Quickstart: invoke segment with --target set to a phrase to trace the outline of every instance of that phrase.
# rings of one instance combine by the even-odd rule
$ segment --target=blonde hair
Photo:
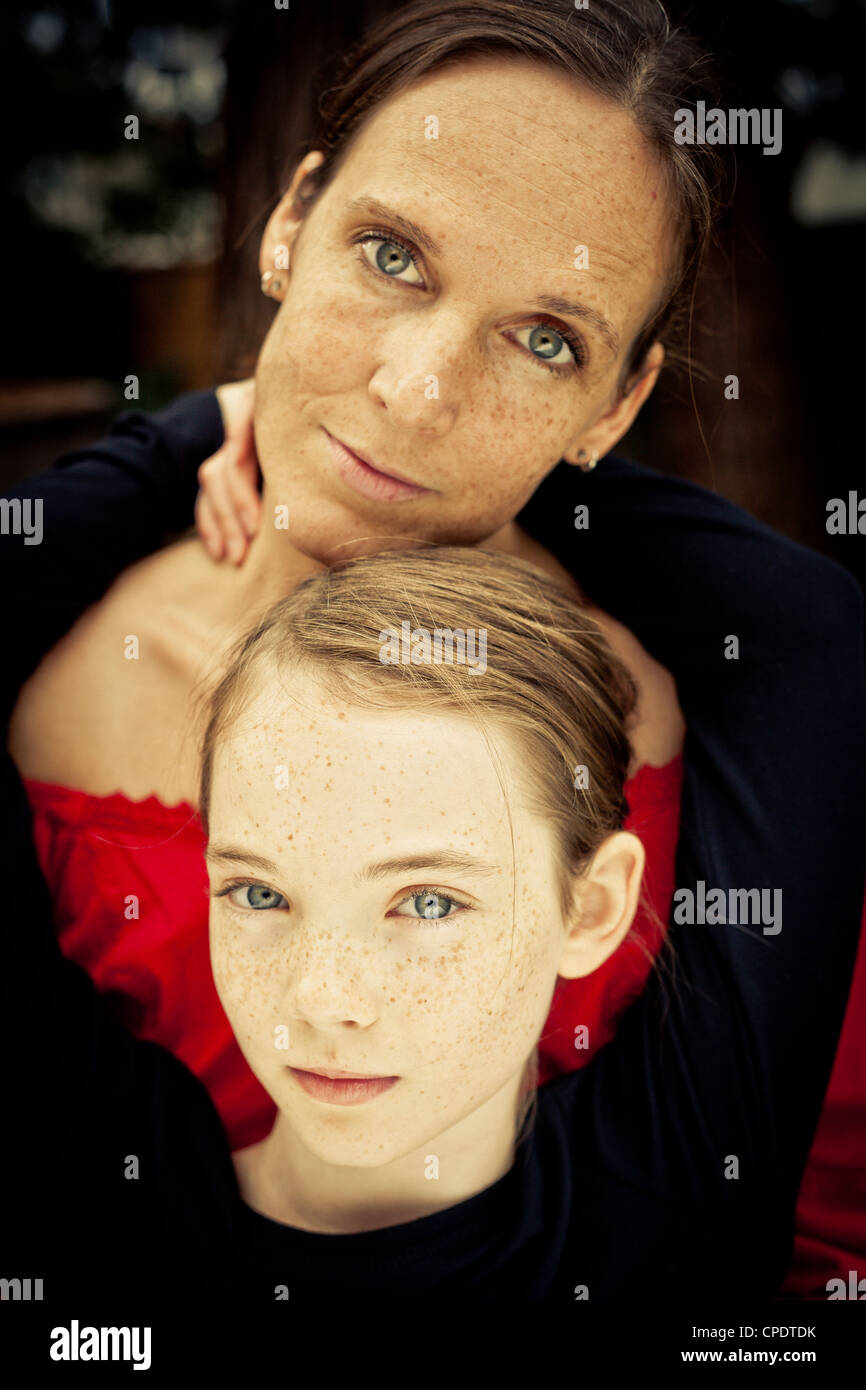
[[[206,827],[216,745],[254,697],[262,671],[299,667],[313,672],[325,690],[366,708],[410,708],[462,714],[480,726],[501,779],[501,762],[489,730],[506,731],[525,756],[519,770],[529,806],[555,830],[562,913],[572,908],[575,881],[606,837],[620,827],[629,810],[623,791],[630,757],[627,724],[636,702],[635,682],[607,644],[599,627],[554,581],[526,562],[485,550],[438,546],[375,554],[347,560],[302,582],[290,595],[273,606],[239,644],[211,697],[201,752],[200,809]],[[486,666],[483,672],[457,661],[382,662],[383,636],[407,623],[426,632],[463,630],[486,634]],[[523,1075],[517,1123],[519,1137],[534,1108],[537,1080],[537,1047]]]

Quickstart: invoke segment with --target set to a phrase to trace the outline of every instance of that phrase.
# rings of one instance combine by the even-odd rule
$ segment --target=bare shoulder
[[[189,689],[199,655],[193,627],[188,627],[176,596],[187,591],[193,568],[198,562],[190,550],[197,542],[181,541],[127,569],[102,599],[86,611],[65,637],[49,652],[21,692],[10,723],[9,749],[23,776],[105,795],[119,790],[136,799],[153,793],[170,802],[188,798],[189,734]]]

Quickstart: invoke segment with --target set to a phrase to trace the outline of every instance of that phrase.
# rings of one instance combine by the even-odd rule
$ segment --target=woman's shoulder
[[[47,655],[22,689],[11,719],[8,747],[21,773],[27,778],[77,788],[99,796],[119,791],[135,798],[154,793],[169,802],[182,799],[188,788],[179,786],[186,762],[182,750],[190,688],[202,656],[193,621],[178,595],[187,593],[198,563],[198,541],[183,540],[128,568],[98,602],[88,609]]]

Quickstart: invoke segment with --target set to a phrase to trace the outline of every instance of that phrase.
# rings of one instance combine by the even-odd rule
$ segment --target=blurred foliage
[[[232,7],[228,0],[174,0],[170,3],[53,3],[7,5],[0,13],[0,98],[6,155],[3,251],[7,272],[6,309],[17,331],[3,346],[0,370],[9,376],[114,373],[114,364],[127,353],[128,324],[121,276],[129,272],[214,263],[220,254],[222,210],[217,191],[224,139],[221,116],[225,86],[223,50]]]

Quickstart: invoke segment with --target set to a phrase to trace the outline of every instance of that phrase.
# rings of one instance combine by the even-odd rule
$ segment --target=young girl
[[[208,827],[211,957],[221,999],[245,1056],[278,1109],[266,1140],[233,1156],[207,1092],[177,1059],[121,1029],[85,974],[61,957],[49,927],[19,777],[4,756],[2,796],[10,831],[1,844],[7,897],[7,1098],[20,1120],[19,1141],[6,1155],[6,1258],[43,1271],[46,1302],[65,1312],[88,1296],[327,1299],[334,1294],[583,1300],[773,1295],[786,1269],[796,1191],[842,1016],[856,937],[856,916],[823,918],[802,866],[808,844],[854,853],[848,822],[840,820],[852,736],[831,718],[852,716],[863,700],[854,585],[824,560],[803,567],[790,620],[766,600],[755,604],[748,638],[759,646],[739,662],[680,643],[679,679],[689,719],[680,885],[693,906],[672,929],[676,978],[658,972],[589,1066],[540,1088],[535,1118],[517,1142],[535,1051],[557,980],[591,973],[621,942],[635,913],[643,864],[641,841],[621,827],[633,685],[593,625],[555,583],[522,562],[483,552],[438,548],[361,558],[305,581],[252,631],[213,694],[202,756],[201,809]],[[424,634],[484,634],[487,669],[425,658]],[[794,762],[808,768],[816,752],[823,758],[823,798],[797,804],[793,834],[781,835]],[[803,698],[762,721],[763,687],[796,679]],[[829,634],[792,651],[790,632],[807,630],[829,601]],[[736,907],[732,888],[769,890],[773,913]],[[414,657],[395,662],[391,635],[411,623]],[[689,679],[695,661],[714,660],[716,679],[707,685]],[[729,904],[719,916],[693,909],[715,891]],[[774,768],[759,804],[752,792]]]

